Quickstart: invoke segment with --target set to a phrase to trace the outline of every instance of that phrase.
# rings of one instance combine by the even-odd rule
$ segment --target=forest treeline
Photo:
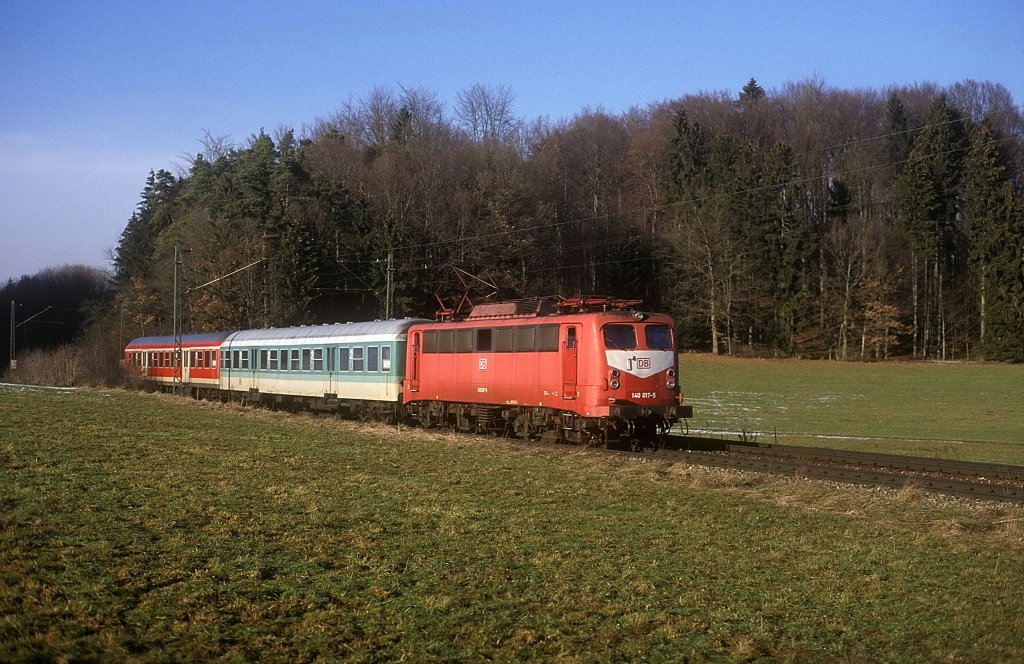
[[[647,306],[676,316],[682,348],[858,359],[890,357],[1023,359],[1024,349],[1024,116],[1002,85],[968,80],[943,89],[929,85],[874,90],[839,90],[813,79],[768,92],[751,79],[737,96],[724,93],[691,95],[618,114],[591,109],[561,121],[518,119],[509,88],[469,87],[448,111],[429,90],[379,88],[302,130],[259,131],[242,146],[211,134],[179,173],[153,171],[115,251],[116,305],[135,335],[170,332],[175,246],[181,251],[178,267],[184,329],[196,331],[426,315],[459,300],[469,284],[473,298],[600,294],[643,299]]]

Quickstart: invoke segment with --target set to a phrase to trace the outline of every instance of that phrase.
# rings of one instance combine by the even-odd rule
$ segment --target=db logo
[[[637,357],[636,362],[637,369],[651,369],[652,365],[652,360],[649,358]]]

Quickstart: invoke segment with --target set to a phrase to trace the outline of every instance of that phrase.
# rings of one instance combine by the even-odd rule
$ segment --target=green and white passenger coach
[[[246,400],[252,402],[289,403],[299,407],[343,412],[355,416],[379,416],[397,412],[402,393],[402,382],[405,372],[407,330],[421,319],[379,321],[238,331],[228,335],[221,348],[220,389],[247,394]]]

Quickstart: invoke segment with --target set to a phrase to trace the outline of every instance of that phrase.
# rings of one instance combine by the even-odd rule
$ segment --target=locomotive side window
[[[450,353],[454,352],[454,344],[455,330],[440,330],[437,334],[437,352],[442,353]]]
[[[515,348],[516,352],[529,352],[535,350],[535,334],[536,328],[532,326],[527,327],[519,327],[515,328]]]
[[[490,352],[492,349],[492,338],[493,330],[489,328],[476,329],[476,350],[479,352]]]
[[[366,370],[369,372],[379,372],[379,357],[380,347],[372,346],[366,349],[367,353],[366,362],[367,365]]]
[[[471,352],[474,350],[473,346],[473,342],[476,330],[470,329],[461,329],[456,331],[455,352]]]
[[[494,350],[497,352],[512,352],[514,348],[514,328],[504,327],[495,329]]]
[[[338,365],[339,371],[346,372],[350,371],[350,349],[346,347],[339,348],[339,363]]]
[[[559,329],[558,325],[541,325],[536,328],[536,350],[543,352],[550,352],[558,350],[559,333]]]
[[[669,326],[658,324],[650,324],[645,326],[645,340],[648,348],[654,350],[672,350],[672,334]]]
[[[608,324],[603,329],[604,341],[606,349],[612,349],[631,350],[637,347],[635,330],[632,325],[624,324]]]
[[[424,332],[423,341],[423,353],[434,353],[438,352],[437,347],[437,331],[432,330]]]

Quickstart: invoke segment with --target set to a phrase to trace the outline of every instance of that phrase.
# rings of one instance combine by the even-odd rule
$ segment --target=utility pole
[[[172,390],[177,393],[182,384],[181,357],[181,333],[179,321],[179,266],[181,265],[180,248],[176,243],[174,257],[172,321],[172,329],[174,348],[172,355]]]
[[[393,254],[393,249],[389,249],[387,260],[386,285],[386,304],[385,319],[387,320],[391,319],[393,312]]]
[[[15,357],[15,332],[16,328],[15,323],[15,302],[12,298],[11,303],[10,319],[9,362],[9,367],[12,372],[17,368],[17,363]]]

